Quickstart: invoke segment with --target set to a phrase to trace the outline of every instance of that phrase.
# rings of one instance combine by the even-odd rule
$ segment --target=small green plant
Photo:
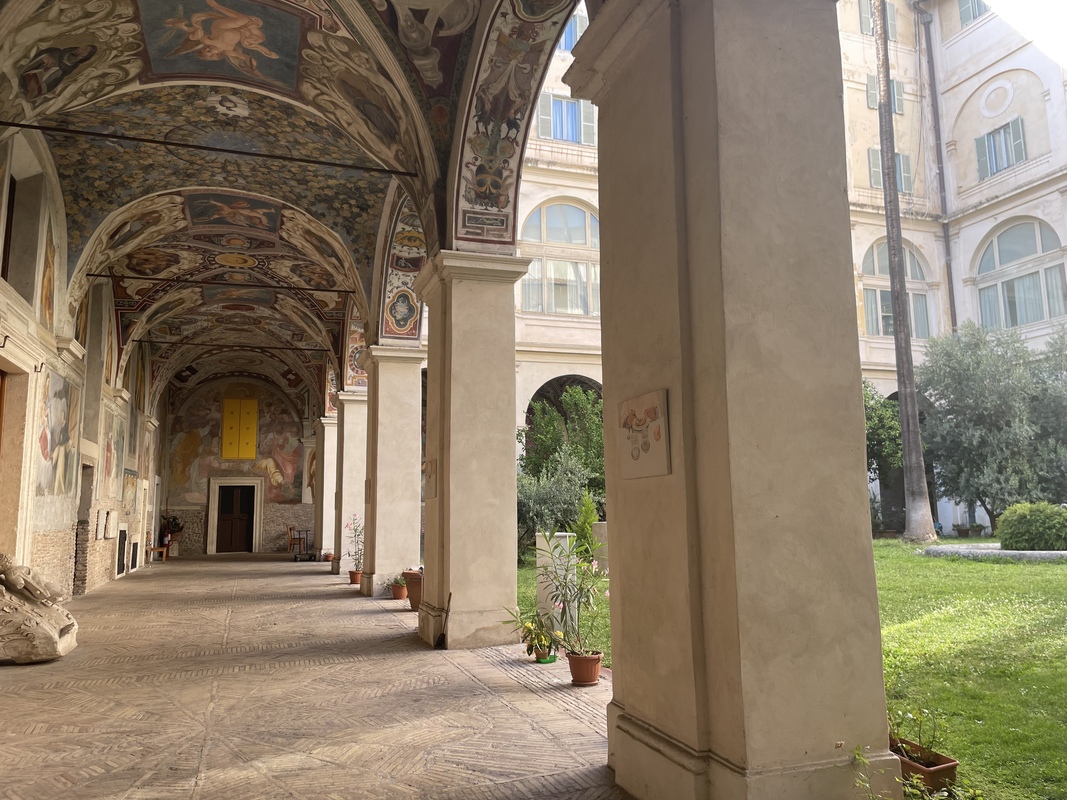
[[[512,629],[520,634],[520,641],[526,645],[527,656],[537,651],[550,654],[558,651],[558,641],[554,635],[552,618],[541,614],[539,611],[521,612],[515,609],[505,609],[511,618],[503,623],[512,625]]]
[[[906,779],[896,776],[895,781],[901,784],[903,800],[981,800],[985,797],[981,790],[972,788],[966,780],[934,792],[926,786],[920,775],[913,775]],[[875,790],[870,773],[870,762],[863,747],[858,745],[852,752],[851,760],[856,772],[856,786],[866,800],[889,800],[889,795]]]
[[[347,550],[343,553],[344,557],[352,559],[354,563],[352,569],[358,571],[363,571],[364,551],[364,524],[359,515],[354,514],[349,522],[345,524],[345,538]]]
[[[599,520],[595,501],[589,490],[583,490],[581,497],[577,518],[570,527],[570,532],[575,534],[580,544],[591,549],[595,543],[593,532],[593,524]]]
[[[406,586],[406,581],[403,575],[397,575],[391,580],[391,585],[398,586]]]
[[[941,751],[944,743],[944,731],[935,711],[922,708],[914,710],[897,709],[890,710],[889,717],[890,736],[894,740],[908,740],[928,751]],[[921,753],[915,752],[905,743],[900,742],[897,746],[902,754],[916,763],[926,762]]]
[[[569,653],[579,655],[591,655],[600,652],[592,649],[590,642],[603,606],[598,600],[604,575],[594,555],[601,545],[597,543],[590,547],[581,543],[578,536],[558,537],[545,535],[545,547],[540,549],[546,558],[538,573],[548,588],[549,598],[559,613],[560,628],[552,633],[559,646]]]
[[[1001,545],[1004,550],[1067,550],[1067,509],[1044,502],[1038,503],[1020,503],[1010,506],[997,521],[996,532],[1001,537]]]

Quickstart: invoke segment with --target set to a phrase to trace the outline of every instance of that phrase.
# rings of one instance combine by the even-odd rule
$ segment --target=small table
[[[170,545],[165,545],[161,546],[151,546],[145,548],[148,554],[147,564],[150,565],[152,561],[152,554],[157,552],[162,554],[161,560],[163,564],[166,562]]]

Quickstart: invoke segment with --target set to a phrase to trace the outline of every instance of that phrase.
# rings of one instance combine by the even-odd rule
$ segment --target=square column
[[[638,798],[741,800],[859,798],[851,751],[866,748],[876,791],[895,792],[896,761],[888,752],[877,596],[868,515],[861,384],[850,248],[837,6],[825,0],[615,0],[605,3],[575,49],[576,62],[566,77],[576,94],[599,105],[602,254],[602,316],[607,514],[611,527],[611,584],[614,700],[609,708],[609,757],[620,786]],[[667,469],[632,469],[644,456],[624,439],[620,405],[665,389]]]
[[[441,631],[450,592],[452,600],[447,632],[448,648],[480,647],[518,640],[501,622],[507,618],[503,608],[515,608],[517,578],[515,412],[515,316],[514,284],[527,271],[529,260],[499,255],[444,251],[425,264],[414,286],[429,309],[430,328],[428,352],[425,484],[425,530],[423,600],[419,613],[419,634],[431,644]]]
[[[420,348],[373,346],[360,353],[359,364],[368,374],[367,492],[364,572],[360,591],[369,597],[379,591],[402,571],[420,563],[422,435],[422,366],[426,353]]]
[[[333,571],[337,574],[353,568],[353,560],[342,556],[348,545],[344,542],[345,526],[355,514],[362,519],[366,517],[365,502],[367,468],[367,413],[368,397],[364,390],[338,392],[336,482],[336,513],[330,549],[334,551]]]
[[[324,540],[329,543],[333,540],[336,515],[335,497],[337,470],[337,417],[322,417],[315,423],[316,455],[317,464],[314,479],[314,498],[315,504],[313,549],[320,553],[324,548]]]

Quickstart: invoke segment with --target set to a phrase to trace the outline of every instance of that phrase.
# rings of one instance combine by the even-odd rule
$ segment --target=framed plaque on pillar
[[[617,418],[620,469],[623,478],[627,479],[667,475],[671,472],[666,390],[662,389],[619,403]]]

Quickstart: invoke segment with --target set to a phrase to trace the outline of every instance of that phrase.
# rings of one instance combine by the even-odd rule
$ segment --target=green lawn
[[[985,792],[987,800],[1067,800],[1067,564],[1017,564],[929,558],[916,555],[914,547],[891,541],[874,541],[887,681],[891,706],[937,710],[944,730],[945,750],[961,761],[960,775]],[[528,566],[519,570],[519,606],[525,609],[535,606],[535,570]],[[600,619],[605,665],[611,665],[607,613]]]

